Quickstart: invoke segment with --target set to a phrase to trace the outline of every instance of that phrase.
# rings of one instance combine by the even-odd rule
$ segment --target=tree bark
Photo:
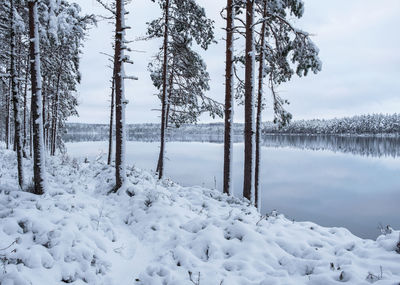
[[[233,37],[234,29],[234,18],[235,16],[233,4],[233,0],[227,0],[226,37],[226,60],[225,83],[225,124],[224,147],[224,173],[223,192],[229,195],[233,193],[232,185],[233,179],[232,175],[233,167],[233,117],[234,113],[233,109],[234,107],[233,84],[233,61],[234,41]]]
[[[42,122],[43,128],[43,134],[44,148],[47,149],[46,132],[46,100],[47,88],[46,79],[43,75],[42,94],[42,118],[43,124]]]
[[[167,96],[169,98],[171,98],[173,85],[174,71],[174,62],[173,60],[171,71],[169,77]],[[169,130],[168,129],[169,119],[170,106],[169,101],[166,107],[166,111],[165,118],[166,116],[165,123],[165,131]],[[163,156],[161,156],[161,151],[158,160],[156,171],[156,172],[160,173],[161,161],[162,159],[164,162],[164,156],[165,151],[163,152]],[[165,138],[165,134],[164,132],[164,136]]]
[[[6,109],[5,134],[6,149],[9,149],[10,139],[10,92],[11,86],[9,83],[9,87],[8,89],[5,93],[6,98],[5,103],[6,101]]]
[[[115,85],[116,89],[115,93],[116,97],[116,151],[115,155],[116,173],[116,186],[115,191],[121,188],[124,184],[126,180],[125,150],[125,141],[126,137],[125,124],[125,108],[127,101],[125,100],[124,89],[124,69],[123,65],[124,57],[124,53],[123,49],[125,44],[124,40],[125,26],[124,19],[125,15],[124,4],[124,0],[116,0],[116,25],[115,48],[115,74],[116,72]]]
[[[14,1],[10,0],[10,19],[11,23],[10,28],[11,28],[10,39],[10,66],[11,84],[12,96],[14,115],[14,130],[15,134],[14,138],[15,144],[15,148],[17,155],[18,175],[18,179],[19,185],[22,190],[24,182],[23,163],[23,153],[22,146],[21,127],[20,104],[20,98],[19,94],[17,78],[16,57],[16,35],[15,24],[14,5]]]
[[[261,151],[260,149],[261,131],[262,114],[263,88],[263,84],[265,64],[265,36],[266,22],[264,21],[261,27],[261,40],[260,45],[261,49],[260,52],[258,78],[258,89],[257,104],[256,127],[256,138],[255,175],[255,207],[260,208],[260,183],[259,179],[260,175]],[[267,0],[263,0],[263,18],[265,19],[267,15]]]
[[[26,59],[25,81],[24,90],[24,99],[23,118],[23,144],[24,156],[27,157],[26,153],[27,137],[27,99],[29,72],[29,54]]]
[[[168,96],[167,89],[167,76],[168,68],[167,70],[168,60],[168,41],[169,7],[169,0],[165,0],[165,14],[164,41],[163,46],[164,50],[163,67],[163,76],[162,99],[161,123],[160,140],[160,150],[157,169],[159,177],[159,179],[162,179],[164,171],[165,142],[166,140],[165,134],[167,117]]]
[[[17,87],[18,103],[19,123],[20,123],[18,135],[19,136],[18,140],[16,137],[17,133],[14,128],[14,151],[17,151],[17,141],[21,139],[21,145],[23,157],[25,157],[23,145],[23,121],[21,121],[21,111],[22,113],[21,106],[21,96],[22,92],[21,85],[21,81],[22,75],[21,77],[22,61],[22,38],[20,34],[15,31],[14,39],[15,45],[15,53],[14,60],[15,72],[17,76],[18,79],[16,81]]]
[[[33,151],[33,123],[32,116],[32,112],[31,110],[29,117],[29,130],[30,134],[29,138],[30,146],[30,156],[32,159]]]
[[[108,155],[107,164],[110,165],[111,165],[112,155],[113,135],[113,131],[114,111],[114,104],[115,98],[114,100],[115,90],[115,68],[113,68],[112,86],[111,89],[111,99],[110,114],[109,133],[109,144]]]
[[[51,139],[51,150],[50,155],[54,156],[56,151],[57,135],[58,114],[59,102],[59,87],[61,75],[61,68],[60,68],[57,76],[56,91],[53,108],[52,129],[51,127],[52,132]]]
[[[50,98],[51,100],[50,93],[46,101],[46,107],[48,107],[44,110],[47,112],[43,113],[47,116],[47,119],[45,121],[45,142],[46,150],[51,152],[50,143],[50,134],[51,128],[50,130],[51,125],[50,124],[51,120],[50,119],[51,109]],[[50,87],[50,79],[49,82],[49,90],[51,90]]]
[[[173,58],[172,61],[172,66],[171,70],[170,75],[168,86],[168,98],[171,98],[174,84],[173,85],[174,75],[174,68],[175,64]],[[169,117],[170,107],[170,103],[168,102],[166,113],[166,119],[165,126],[166,130],[168,130],[169,124]]]
[[[39,36],[38,27],[39,23],[38,18],[37,1],[33,0],[28,1],[29,11],[30,52],[31,64],[31,81],[32,97],[31,102],[32,124],[33,146],[33,161],[34,183],[34,194],[42,194],[45,192],[46,184],[45,161],[45,156],[43,136],[43,124],[41,78],[40,65],[40,57]]]
[[[246,0],[246,52],[245,57],[246,61],[245,68],[245,118],[244,141],[244,173],[243,196],[253,203],[254,201],[254,181],[255,159],[254,160],[255,152],[255,135],[254,128],[255,124],[254,119],[254,72],[255,58],[254,51],[254,29],[253,25],[254,19],[254,0]]]
[[[7,106],[7,95],[8,90],[6,86],[6,81],[3,77],[1,78],[0,79],[1,81],[2,93],[4,96],[3,106],[6,112]],[[7,126],[6,113],[5,111],[4,122],[4,142],[6,142],[7,136]]]

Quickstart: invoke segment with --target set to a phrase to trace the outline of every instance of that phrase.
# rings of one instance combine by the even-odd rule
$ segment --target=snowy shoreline
[[[38,196],[18,190],[17,183],[15,153],[0,147],[0,257],[2,268],[0,272],[0,284],[108,284],[195,284],[199,278],[201,284],[342,284],[398,284],[400,280],[400,254],[397,254],[400,231],[394,231],[378,237],[376,241],[358,238],[343,228],[325,228],[310,222],[294,222],[276,213],[263,218],[244,200],[226,196],[217,191],[198,187],[182,187],[168,180],[158,181],[150,174],[134,167],[128,167],[128,185],[125,192],[107,195],[114,182],[114,169],[104,163],[102,158],[91,161],[62,157],[48,158],[46,163],[50,190],[44,196]],[[24,160],[27,175],[32,161]]]

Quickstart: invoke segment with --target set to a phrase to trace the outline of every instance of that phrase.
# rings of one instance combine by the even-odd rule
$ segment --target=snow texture
[[[168,180],[157,181],[153,175],[133,167],[127,167],[127,187],[116,194],[106,194],[114,185],[114,168],[105,164],[102,157],[92,161],[71,159],[67,156],[47,159],[48,191],[42,197],[18,190],[15,153],[0,147],[0,285],[49,284],[171,284],[178,285],[203,284],[295,284],[398,284],[400,280],[399,232],[388,230],[375,241],[359,239],[344,228],[325,228],[310,222],[293,222],[276,213],[263,217],[246,201],[226,196],[220,192],[199,187],[182,187]],[[23,160],[27,171],[32,166],[30,161]]]

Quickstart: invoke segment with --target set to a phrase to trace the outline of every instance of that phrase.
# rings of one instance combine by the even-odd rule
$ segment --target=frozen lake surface
[[[264,138],[262,150],[261,195],[263,214],[275,209],[288,217],[297,221],[312,221],[324,226],[346,227],[356,235],[366,238],[376,238],[380,233],[379,224],[400,228],[399,210],[400,204],[400,160],[397,139],[381,139],[367,142],[363,139],[337,138],[331,141],[326,138],[307,138],[308,142],[298,137],[287,136]],[[200,185],[210,188],[222,189],[223,151],[223,144],[203,142],[167,142],[166,176],[185,186]],[[138,167],[151,171],[155,170],[158,154],[159,142],[150,142],[128,141],[127,146],[127,162]],[[68,152],[72,157],[86,157],[93,159],[103,152],[106,159],[107,153],[107,141],[96,142],[71,142],[66,144]],[[243,143],[235,143],[234,148],[234,185],[235,195],[240,196],[242,189],[243,161]]]

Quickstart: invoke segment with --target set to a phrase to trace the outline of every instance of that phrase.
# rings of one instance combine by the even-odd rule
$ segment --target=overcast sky
[[[291,103],[288,109],[294,115],[294,119],[329,118],[368,113],[391,113],[400,112],[400,34],[397,30],[400,26],[400,0],[338,0],[334,1],[322,0],[305,0],[305,13],[303,18],[295,21],[297,26],[313,34],[313,40],[319,48],[323,66],[321,73],[298,79],[294,77],[291,82],[278,88],[283,98],[287,98]],[[71,118],[69,122],[107,123],[109,118],[110,86],[111,69],[107,68],[108,59],[99,52],[112,53],[111,42],[113,27],[104,20],[90,31],[83,52],[81,62],[82,82],[78,89],[80,105],[78,109],[80,116]],[[155,95],[156,91],[151,82],[146,66],[160,45],[160,41],[134,42],[131,47],[138,51],[130,55],[136,64],[127,67],[127,74],[138,76],[139,81],[126,81],[126,96],[129,101],[126,112],[127,123],[159,122],[159,113],[151,109],[159,109],[160,103]],[[224,33],[222,29],[225,25],[219,14],[226,0],[197,0],[206,10],[208,17],[215,21],[215,32],[218,43],[201,53],[207,65],[211,78],[209,96],[221,102],[224,100]],[[127,22],[133,28],[127,31],[127,39],[134,39],[145,34],[147,22],[159,16],[161,12],[158,7],[149,0],[134,0],[126,7],[130,13],[127,17]],[[94,0],[74,0],[83,7],[83,12],[108,15]],[[235,109],[235,121],[239,122],[243,121],[243,107],[238,105]],[[271,119],[271,110],[267,107],[271,97],[266,93],[267,109],[264,116],[265,120]],[[203,116],[201,122],[211,122],[210,118]]]

